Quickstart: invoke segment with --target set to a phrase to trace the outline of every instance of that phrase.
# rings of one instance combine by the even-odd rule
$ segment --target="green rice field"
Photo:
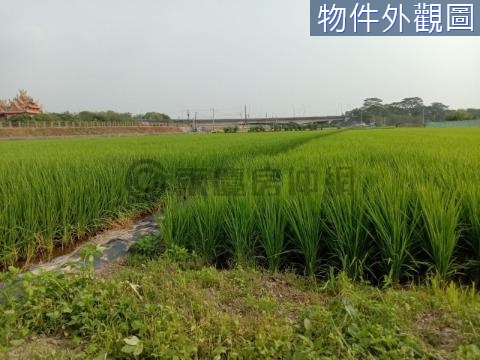
[[[164,244],[181,246],[194,251],[208,262],[219,267],[255,265],[274,271],[292,270],[301,274],[320,276],[342,272],[354,279],[367,279],[375,283],[397,283],[437,276],[443,279],[478,281],[480,254],[480,129],[379,129],[375,130],[332,130],[301,132],[153,136],[143,137],[7,141],[0,144],[0,263],[5,266],[52,255],[56,248],[69,246],[121,219],[130,218],[160,209],[160,226]]]

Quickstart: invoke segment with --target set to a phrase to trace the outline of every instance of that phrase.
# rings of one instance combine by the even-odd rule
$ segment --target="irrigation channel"
[[[49,261],[33,265],[26,270],[28,272],[38,273],[42,271],[67,271],[74,264],[81,264],[82,260],[80,254],[83,248],[88,245],[99,245],[104,249],[101,255],[95,257],[94,262],[94,267],[95,271],[99,271],[112,262],[125,256],[132,244],[145,235],[158,235],[159,232],[155,222],[155,215],[149,215],[138,220],[132,225],[126,228],[120,229],[108,230],[100,233],[85,242],[69,253],[56,257]]]

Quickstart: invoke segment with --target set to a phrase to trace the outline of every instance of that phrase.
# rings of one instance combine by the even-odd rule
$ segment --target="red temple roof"
[[[25,90],[20,90],[19,94],[12,100],[0,100],[0,116],[27,114],[34,115],[44,113],[40,104],[31,97],[28,94]]]

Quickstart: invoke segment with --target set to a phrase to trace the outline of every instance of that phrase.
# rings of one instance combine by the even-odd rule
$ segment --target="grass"
[[[119,266],[106,277],[94,277],[81,273],[68,275],[53,273],[25,276],[22,282],[13,282],[15,289],[7,286],[2,291],[0,306],[0,351],[6,358],[29,359],[113,358],[212,359],[216,358],[243,359],[260,358],[275,359],[311,359],[326,358],[363,359],[367,358],[412,359],[416,358],[477,359],[480,351],[480,298],[474,289],[434,281],[427,286],[413,286],[383,290],[350,280],[343,273],[320,283],[290,272],[275,273],[253,268],[239,268],[220,271],[214,268],[199,266],[196,257],[179,248],[170,248],[160,259]],[[12,283],[14,273],[4,273],[1,279],[8,284]],[[13,291],[25,296],[7,296]]]

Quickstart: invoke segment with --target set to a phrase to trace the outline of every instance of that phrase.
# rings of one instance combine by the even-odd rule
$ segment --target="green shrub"
[[[144,235],[138,239],[133,243],[129,249],[130,254],[147,259],[151,259],[156,257],[160,255],[161,249],[161,242],[159,237],[154,235]]]

